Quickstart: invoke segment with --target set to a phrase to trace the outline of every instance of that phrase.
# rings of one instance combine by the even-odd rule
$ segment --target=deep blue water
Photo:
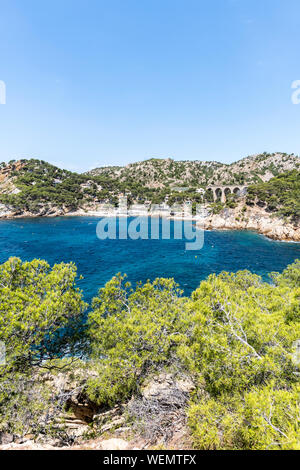
[[[105,283],[117,272],[127,273],[129,280],[133,283],[157,277],[174,277],[187,294],[199,286],[199,282],[212,273],[218,273],[224,270],[232,272],[242,269],[247,269],[262,276],[266,281],[269,272],[282,270],[300,256],[300,244],[272,241],[254,232],[240,231],[205,231],[204,246],[200,251],[185,251],[185,240],[99,240],[96,235],[96,227],[99,217],[61,217],[59,218],[46,218],[7,220],[0,220],[0,263],[4,262],[11,256],[19,256],[23,261],[38,258],[47,260],[50,264],[73,261],[78,266],[78,273],[85,277],[76,284],[84,291],[85,300],[89,301]]]

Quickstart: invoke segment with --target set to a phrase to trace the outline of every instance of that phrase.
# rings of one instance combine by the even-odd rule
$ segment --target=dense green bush
[[[263,206],[269,211],[281,216],[288,217],[293,221],[298,222],[300,218],[300,172],[296,170],[279,175],[267,182],[249,186],[247,192],[247,204],[250,205],[257,203]]]
[[[41,386],[38,379],[38,371],[42,368],[51,368],[51,361],[68,356],[78,356],[80,347],[78,342],[82,333],[82,316],[87,306],[82,299],[81,292],[75,287],[76,267],[72,264],[63,264],[56,265],[51,269],[45,261],[37,260],[22,263],[19,258],[11,258],[5,263],[0,266],[0,340],[4,343],[6,350],[5,364],[0,366],[0,428],[21,433],[36,427],[36,420],[49,404],[49,391]]]
[[[133,291],[122,275],[118,275],[109,282],[99,292],[99,296],[93,300],[93,310],[89,315],[89,335],[91,340],[92,350],[91,356],[97,366],[99,377],[89,382],[89,392],[92,399],[100,404],[113,403],[121,399],[127,398],[129,394],[137,390],[148,373],[164,366],[171,366],[173,360],[177,361],[175,352],[179,343],[186,340],[186,333],[184,325],[185,317],[184,305],[188,299],[181,299],[178,287],[172,279],[157,279],[152,283],[148,282],[144,285],[140,285]]]
[[[197,449],[299,449],[299,360],[295,346],[300,337],[300,261],[296,261],[281,273],[271,273],[271,284],[266,283],[258,276],[246,271],[209,276],[189,297],[184,297],[173,279],[158,279],[132,288],[123,275],[117,275],[102,288],[92,304],[87,323],[87,331],[82,331],[82,314],[86,307],[81,294],[74,284],[76,273],[74,265],[58,264],[51,269],[45,261],[35,260],[27,264],[14,257],[0,267],[0,339],[5,343],[7,351],[6,365],[0,367],[0,429],[16,432],[41,432],[41,418],[49,408],[53,409],[56,398],[41,380],[41,371],[60,368],[67,373],[70,362],[89,350],[89,357],[85,357],[85,393],[98,407],[111,406],[139,395],[146,380],[162,371],[189,378],[195,385],[186,411],[192,439]]]

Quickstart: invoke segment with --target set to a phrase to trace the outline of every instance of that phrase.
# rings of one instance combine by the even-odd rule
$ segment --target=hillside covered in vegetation
[[[187,199],[195,203],[203,201],[202,195],[198,193],[200,188],[206,189],[207,185],[214,184],[226,185],[241,184],[249,185],[254,184],[260,185],[285,172],[299,169],[299,157],[283,154],[265,154],[248,157],[230,165],[213,162],[188,161],[180,162],[169,159],[152,159],[122,167],[107,167],[93,170],[85,174],[79,174],[58,168],[46,162],[34,159],[28,160],[11,161],[0,165],[0,204],[7,206],[18,214],[27,213],[42,215],[61,214],[75,211],[79,209],[91,210],[102,204],[117,204],[119,196],[123,194],[127,194],[129,204],[146,202],[154,204],[160,204],[168,200],[168,204],[181,203]],[[227,202],[227,207],[233,207],[234,203],[231,196]],[[206,202],[212,202],[210,193],[206,193],[205,198]]]
[[[249,186],[247,190],[247,204],[251,206],[254,204],[258,205],[266,210],[279,216],[283,216],[292,219],[295,223],[299,222],[300,216],[300,171],[294,170],[280,175],[267,182]]]
[[[39,211],[42,205],[45,208],[57,207],[61,208],[64,207],[70,210],[78,208],[81,205],[97,199],[99,189],[97,178],[91,179],[85,175],[78,174],[63,170],[48,163],[40,160],[30,159],[32,160],[23,160],[16,162],[12,161],[7,164],[2,163],[0,171],[0,202],[10,205],[20,211],[26,210],[34,213]]]
[[[170,158],[166,159],[151,159],[141,162],[134,163],[123,167],[104,167],[91,170],[88,174],[95,176],[100,175],[119,180],[120,182],[129,184],[133,181],[142,187],[159,189],[176,187],[181,185],[192,188],[205,187],[208,185],[223,185],[246,184],[264,182],[281,173],[295,169],[300,168],[300,160],[298,156],[281,153],[264,153],[259,155],[249,156],[231,164],[224,164],[212,161],[175,161]]]
[[[23,442],[30,436],[31,442],[50,442],[55,446],[64,445],[115,436],[150,448],[154,446],[170,446],[174,435],[180,436],[176,448],[220,449],[300,449],[299,388],[300,286],[300,261],[296,261],[281,273],[271,273],[272,283],[268,284],[248,271],[211,275],[188,297],[184,297],[173,279],[159,279],[132,287],[120,273],[100,289],[90,308],[85,304],[76,285],[76,267],[72,264],[60,264],[50,268],[46,261],[36,260],[22,263],[20,259],[12,258],[0,266],[0,338],[2,342],[2,364],[0,368],[0,440]],[[83,324],[83,316],[88,307],[87,323]],[[4,358],[3,345],[7,351]]]

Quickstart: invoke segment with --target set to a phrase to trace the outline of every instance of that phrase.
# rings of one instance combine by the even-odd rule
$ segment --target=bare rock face
[[[129,402],[117,405],[111,409],[98,407],[87,399],[78,380],[63,373],[56,374],[46,373],[42,379],[50,383],[52,388],[63,397],[67,406],[57,411],[53,419],[53,425],[59,432],[59,437],[54,438],[43,435],[36,436],[30,435],[19,437],[2,433],[0,437],[0,450],[55,450],[66,449],[79,450],[83,449],[118,450],[142,449],[162,445],[178,449],[191,448],[188,442],[189,434],[186,424],[185,408],[188,402],[190,394],[195,387],[192,378],[187,376],[163,372],[155,376],[150,377],[143,386],[140,394],[131,398]],[[89,437],[91,429],[96,438]]]
[[[112,439],[105,440],[101,442],[101,449],[104,450],[127,450],[129,447],[129,443],[123,439],[117,438],[110,438]]]
[[[72,422],[87,424],[92,422],[95,414],[97,413],[98,407],[92,402],[87,398],[85,394],[81,393],[78,394],[74,393],[67,399],[66,404],[66,411],[72,411],[75,418]]]
[[[44,444],[45,445],[38,444],[31,440],[29,440],[23,443],[15,443],[15,442],[3,445],[0,445],[0,450],[53,450],[56,448],[52,446]]]
[[[126,409],[126,405],[117,405],[111,409],[99,411],[97,415],[94,416],[93,421],[94,426],[95,426],[100,434],[106,433],[106,432],[114,430],[114,431],[118,430],[122,431],[123,427],[125,423],[124,413]]]
[[[14,212],[12,208],[7,205],[0,203],[0,216],[1,218],[5,218],[13,216]]]
[[[133,397],[128,404],[127,411],[129,418],[132,423],[132,431],[140,436],[144,443],[143,446],[152,445],[166,445],[169,447],[177,446],[176,442],[180,442],[181,448],[185,448],[185,441],[189,433],[186,424],[186,415],[185,410],[191,393],[195,386],[191,377],[164,372],[156,376],[149,378],[142,388],[141,392],[141,396]]]
[[[2,445],[6,445],[12,443],[14,440],[14,435],[9,433],[3,432],[1,432],[0,435],[0,444]]]
[[[52,445],[57,445],[61,446],[67,443],[74,443],[77,439],[86,434],[89,430],[89,425],[93,420],[94,415],[98,412],[98,406],[89,399],[84,392],[86,380],[86,375],[94,375],[93,371],[87,371],[83,368],[78,367],[75,373],[69,374],[65,372],[54,373],[48,372],[39,376],[39,380],[44,382],[45,386],[50,389],[52,394],[55,399],[55,406],[47,411],[48,421],[50,420],[53,426],[61,437],[61,441],[58,439],[49,441],[44,435],[37,439],[41,444],[48,443]]]
[[[168,373],[162,373],[151,380],[142,390],[142,395],[144,399],[148,400],[155,399],[161,401],[170,401],[170,390],[175,390],[179,392],[179,394],[189,394],[195,387],[192,381],[189,377],[179,378],[175,378],[172,374]],[[171,398],[174,400],[174,397]]]
[[[204,229],[227,230],[251,230],[256,231],[272,239],[286,241],[300,241],[300,227],[286,222],[282,219],[273,216],[273,217],[261,208],[257,207],[247,208],[246,212],[241,211],[241,205],[234,209],[224,209],[218,214],[208,214],[202,221],[203,227]]]
[[[81,444],[69,447],[58,447],[48,444],[40,444],[35,442],[31,440],[28,440],[22,443],[11,443],[0,445],[0,450],[66,450],[64,449],[73,450],[127,450],[131,449],[140,450],[136,447],[134,447],[131,443],[123,439],[119,438],[112,438],[108,439],[103,439],[105,440],[97,439],[91,440]]]

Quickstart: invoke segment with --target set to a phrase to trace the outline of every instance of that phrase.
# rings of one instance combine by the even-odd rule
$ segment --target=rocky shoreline
[[[214,230],[248,230],[255,231],[271,239],[280,241],[293,242],[300,242],[300,226],[296,226],[289,222],[285,222],[283,219],[269,215],[264,211],[257,208],[252,208],[243,213],[241,211],[237,210],[224,209],[220,214],[211,215],[206,218],[204,222],[204,228]]]
[[[207,209],[205,215],[191,217],[190,220],[196,221],[198,226],[206,230],[244,230],[255,231],[271,239],[280,241],[293,242],[300,242],[300,227],[275,216],[267,213],[263,209],[256,207],[247,208],[244,212],[240,205],[234,209],[224,208],[217,214],[210,213]],[[116,211],[93,208],[83,208],[73,211],[63,208],[52,207],[42,208],[38,213],[26,212],[18,213],[11,208],[0,204],[0,219],[36,218],[41,217],[74,217],[78,216],[95,217],[110,217],[117,216],[121,217],[126,214]],[[132,210],[128,209],[128,217],[144,216],[161,217],[165,217],[174,220],[182,220],[181,214],[171,215],[161,211],[152,212]]]

